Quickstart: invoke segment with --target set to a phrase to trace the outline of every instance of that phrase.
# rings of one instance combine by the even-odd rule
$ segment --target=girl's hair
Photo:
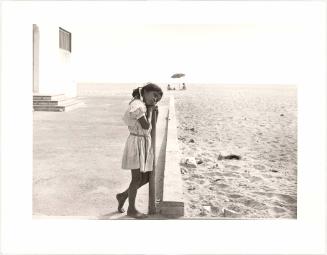
[[[145,91],[149,92],[150,91],[154,91],[159,93],[162,98],[163,93],[162,89],[157,85],[153,83],[148,83],[142,87],[137,87],[139,88],[134,89],[132,94],[133,98],[141,98],[139,97],[142,95],[143,96]],[[140,95],[140,93],[141,91],[141,95]]]

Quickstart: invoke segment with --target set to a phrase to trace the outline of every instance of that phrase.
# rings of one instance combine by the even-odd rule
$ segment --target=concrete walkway
[[[121,192],[128,187],[130,180],[130,170],[121,170],[121,159],[128,131],[121,118],[130,100],[129,96],[110,96],[106,97],[93,97],[79,98],[85,103],[84,107],[68,112],[34,112],[33,139],[33,213],[35,218],[46,216],[58,217],[62,216],[92,219],[132,219],[117,212],[117,202],[115,197],[116,193]],[[157,139],[164,136],[168,106],[168,99],[163,99],[159,106],[159,117],[157,127]],[[148,184],[139,190],[137,198],[137,208],[142,212],[147,213],[148,207]],[[157,144],[157,156],[165,149],[162,144]],[[161,164],[165,161],[161,159],[157,164]],[[149,219],[161,218],[157,215]],[[124,208],[127,209],[128,203],[127,201]],[[157,167],[164,169],[163,165]]]

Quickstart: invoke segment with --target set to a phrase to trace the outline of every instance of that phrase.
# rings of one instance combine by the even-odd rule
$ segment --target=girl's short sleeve
[[[130,105],[129,113],[133,118],[138,119],[145,115],[146,111],[146,107],[145,105],[142,101],[138,100],[134,100]]]

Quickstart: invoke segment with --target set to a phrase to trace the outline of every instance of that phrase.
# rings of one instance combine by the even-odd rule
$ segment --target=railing
[[[179,166],[180,158],[177,137],[177,125],[175,113],[174,98],[172,95],[169,104],[168,111],[163,110],[158,127],[157,125],[158,111],[153,111],[151,123],[152,127],[151,133],[153,152],[155,159],[153,163],[153,170],[150,174],[149,187],[149,197],[148,214],[159,214],[168,218],[178,218],[184,216],[184,210],[182,178]]]
[[[158,108],[156,106],[156,110],[153,110],[151,123],[152,125],[151,135],[154,161],[153,159],[153,169],[150,174],[149,185],[149,197],[148,208],[149,214],[156,214],[156,187],[155,183],[156,169],[156,132],[157,114],[157,110]]]

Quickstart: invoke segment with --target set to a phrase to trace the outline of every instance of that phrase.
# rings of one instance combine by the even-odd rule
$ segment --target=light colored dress
[[[142,172],[152,171],[153,167],[153,151],[151,143],[151,123],[149,129],[143,129],[141,125],[138,120],[141,116],[146,116],[146,106],[142,100],[138,99],[133,99],[129,105],[128,108],[123,117],[123,121],[128,127],[130,134],[127,139],[124,150],[122,160],[122,169],[138,169]]]

